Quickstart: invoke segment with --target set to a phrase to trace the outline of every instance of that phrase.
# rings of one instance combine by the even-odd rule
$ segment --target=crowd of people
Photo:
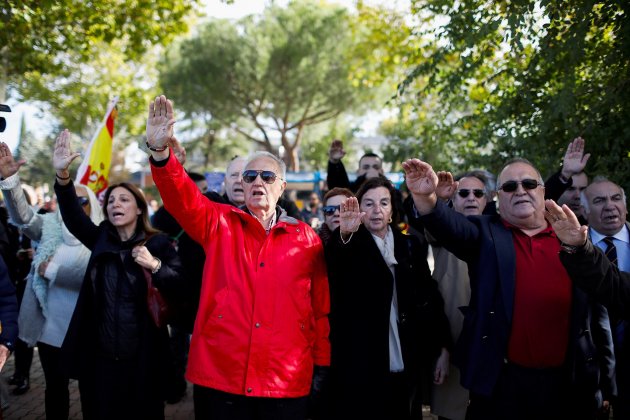
[[[0,370],[12,350],[16,356],[15,393],[28,392],[28,378],[28,351],[37,345],[46,381],[45,415],[52,420],[69,418],[68,379],[78,378],[83,419],[139,418],[163,419],[165,404],[179,401],[191,381],[195,418],[216,420],[329,419],[375,418],[399,420],[419,418],[424,405],[442,420],[608,419],[630,419],[630,344],[626,335],[630,304],[630,234],[624,189],[606,177],[588,177],[584,171],[590,158],[580,137],[569,143],[560,169],[545,181],[535,165],[522,157],[508,161],[496,176],[483,169],[453,175],[415,157],[404,162],[405,196],[384,175],[382,158],[369,152],[360,159],[355,181],[351,182],[343,162],[345,152],[339,139],[330,143],[326,194],[312,193],[302,211],[283,195],[287,186],[284,160],[266,151],[232,159],[225,170],[224,194],[211,192],[203,175],[185,170],[186,151],[175,137],[173,104],[163,95],[150,103],[145,136],[152,174],[164,206],[153,210],[139,188],[127,181],[108,186],[101,205],[90,189],[74,183],[68,168],[76,158],[67,129],[55,141],[52,164],[58,210],[38,213],[28,202],[18,175],[23,162],[15,160],[6,144],[0,144],[0,182],[9,223],[0,224]],[[156,322],[148,310],[147,293],[154,285],[167,300],[171,311],[167,326]],[[13,283],[23,289],[18,300]]]

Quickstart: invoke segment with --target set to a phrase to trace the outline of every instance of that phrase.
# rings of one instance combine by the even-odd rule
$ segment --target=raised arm
[[[53,166],[56,172],[55,192],[57,196],[59,207],[64,223],[70,232],[89,249],[93,249],[95,243],[97,238],[97,232],[98,228],[84,212],[77,200],[77,196],[70,175],[69,166],[80,154],[72,151],[70,136],[70,132],[66,128],[56,139],[53,156]]]
[[[341,140],[337,139],[333,140],[329,149],[329,158],[327,170],[327,184],[329,189],[336,187],[350,188],[350,182],[344,165],[341,159],[345,156],[346,152],[343,148],[343,144]]]
[[[169,145],[173,137],[173,127],[175,122],[172,102],[163,95],[157,97],[149,104],[149,113],[146,125],[146,134],[147,140],[146,144],[152,156],[155,161],[162,161],[168,158],[170,154]],[[174,145],[179,144],[177,141]]]
[[[592,243],[587,240],[587,227],[580,225],[574,213],[565,205],[561,207],[551,200],[547,200],[545,204],[547,211],[545,216],[559,238],[565,245],[560,255],[560,259],[572,280],[581,288],[605,306],[612,314],[620,315],[626,319],[630,319],[630,274],[618,270],[598,248],[594,247]]]
[[[174,122],[172,102],[163,95],[158,97],[150,104],[146,127],[147,145],[151,155],[150,161],[153,178],[162,197],[166,209],[177,221],[191,238],[200,244],[204,244],[213,227],[219,224],[216,215],[219,205],[206,199],[185,172],[178,159],[172,159],[169,145],[175,148],[173,153],[177,158],[179,143],[173,140],[173,126]]]
[[[8,146],[4,143],[0,143],[0,175],[4,178],[0,182],[0,187],[3,191],[6,207],[12,222],[22,228],[24,233],[31,239],[37,241],[41,240],[43,220],[41,216],[34,212],[28,203],[22,189],[20,179],[18,173],[19,169],[26,161],[15,161],[15,160]]]
[[[412,197],[417,211],[422,215],[430,213],[435,207],[437,200],[436,190],[438,185],[438,176],[429,164],[418,159],[409,159],[401,164],[405,173],[407,187]]]

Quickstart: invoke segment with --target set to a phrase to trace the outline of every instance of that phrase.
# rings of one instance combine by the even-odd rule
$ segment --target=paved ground
[[[31,369],[31,386],[29,391],[23,395],[19,396],[15,396],[10,393],[8,398],[9,406],[3,410],[4,420],[45,420],[44,403],[44,378],[36,348]],[[165,412],[166,420],[180,420],[193,419],[194,415],[192,397],[192,388],[189,384],[188,392],[184,399],[178,403],[173,405],[166,405]],[[70,397],[71,401],[70,410],[70,419],[82,419],[79,395],[78,386],[76,381],[71,381],[70,390]],[[0,379],[9,390],[14,387],[7,385],[7,381],[13,372],[13,358],[11,357],[3,369]],[[422,419],[437,419],[426,411]]]
[[[29,391],[23,395],[19,396],[14,396],[9,391],[9,405],[3,412],[4,420],[45,420],[44,397],[45,384],[43,374],[36,348],[31,370],[30,381],[31,386]],[[178,420],[193,419],[194,415],[192,397],[192,387],[189,386],[188,392],[184,399],[177,404],[171,405],[166,405],[165,414],[166,420]],[[78,385],[76,381],[71,381],[70,388],[70,419],[82,419]],[[7,381],[13,372],[13,358],[11,357],[4,368],[0,379],[9,390],[14,387],[7,385]]]

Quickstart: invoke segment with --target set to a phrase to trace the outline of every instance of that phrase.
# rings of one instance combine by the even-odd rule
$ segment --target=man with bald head
[[[414,205],[409,217],[411,223],[418,221],[453,254],[468,264],[471,289],[470,305],[464,308],[464,323],[454,356],[454,362],[460,368],[462,385],[470,390],[469,419],[552,419],[561,418],[594,419],[595,396],[598,390],[598,350],[593,338],[595,333],[589,320],[601,314],[592,312],[587,296],[573,286],[558,256],[561,244],[544,217],[544,186],[540,172],[526,159],[514,159],[505,165],[498,178],[499,215],[483,216],[468,216],[455,212],[436,197],[438,177],[429,164],[418,159],[410,159],[403,163],[407,183]]]
[[[630,272],[630,228],[626,220],[627,216],[627,209],[625,192],[620,186],[603,177],[596,177],[593,181],[581,194],[581,201],[589,228],[589,235],[593,244],[601,249],[621,272]],[[617,397],[613,403],[615,418],[630,418],[630,354],[622,349],[630,344],[628,329],[628,321],[611,317],[616,360]]]

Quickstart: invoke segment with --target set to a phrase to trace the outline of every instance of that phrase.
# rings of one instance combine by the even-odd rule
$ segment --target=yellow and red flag
[[[114,129],[114,122],[117,115],[116,104],[119,97],[115,97],[110,103],[104,119],[102,123],[92,139],[84,155],[84,158],[77,172],[76,182],[88,186],[101,200],[103,195],[109,184],[109,172],[111,163]]]

